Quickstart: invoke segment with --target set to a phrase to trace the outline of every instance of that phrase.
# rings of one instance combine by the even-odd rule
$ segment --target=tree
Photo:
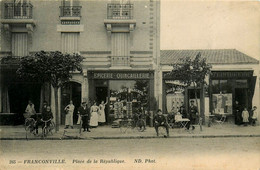
[[[17,73],[20,77],[27,78],[43,83],[47,82],[51,84],[54,89],[55,102],[56,128],[56,133],[59,129],[60,119],[58,112],[58,91],[61,86],[65,83],[69,81],[72,76],[72,72],[76,70],[82,72],[81,63],[83,59],[80,55],[75,53],[73,54],[64,54],[58,51],[50,52],[41,51],[29,56],[23,57],[22,56]]]
[[[172,79],[177,80],[186,88],[192,85],[194,86],[195,90],[195,95],[196,105],[198,106],[197,92],[197,88],[200,87],[204,87],[205,83],[206,85],[205,79],[206,77],[210,72],[211,65],[207,63],[205,58],[202,58],[200,53],[198,53],[195,58],[195,59],[190,58],[192,57],[186,57],[181,59],[180,62],[175,63],[177,64],[173,64],[173,69],[169,74]]]

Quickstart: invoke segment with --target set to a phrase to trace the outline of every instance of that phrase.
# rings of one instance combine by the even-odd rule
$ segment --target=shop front
[[[133,116],[136,112],[143,111],[143,112],[153,110],[154,103],[152,105],[153,97],[153,92],[154,86],[153,79],[154,77],[153,72],[149,72],[123,71],[88,71],[89,83],[89,97],[91,102],[96,101],[98,105],[103,101],[107,103],[105,111],[106,115],[106,122],[111,124],[113,120],[120,118],[129,118]]]
[[[221,114],[234,115],[234,109],[236,100],[237,101],[240,108],[242,109],[247,108],[249,111],[252,107],[252,101],[255,89],[256,78],[257,77],[253,76],[253,71],[212,71],[210,78],[210,110],[212,114]]]

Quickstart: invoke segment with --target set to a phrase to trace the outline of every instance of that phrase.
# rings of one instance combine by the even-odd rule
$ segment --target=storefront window
[[[238,88],[248,88],[248,86],[247,82],[248,84],[247,80],[237,80],[234,82],[236,82],[235,86]]]
[[[212,92],[215,93],[219,93],[220,89],[219,88],[219,80],[212,80]]]
[[[212,80],[212,113],[220,114],[223,113],[232,114],[232,80]]]
[[[140,110],[144,110],[148,105],[148,87],[149,81],[145,80],[111,80],[110,82],[109,80],[110,100],[110,114],[114,114],[115,118],[127,118],[132,117],[133,113],[139,112]]]

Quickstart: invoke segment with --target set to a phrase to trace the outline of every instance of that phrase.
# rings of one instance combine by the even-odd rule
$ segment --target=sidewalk
[[[99,139],[122,139],[145,138],[157,138],[154,127],[149,127],[143,132],[139,132],[135,129],[133,130],[129,128],[125,133],[121,132],[119,128],[111,128],[111,126],[102,126],[95,128],[91,129],[91,132],[83,132],[80,136],[79,131],[79,126],[77,125],[72,129],[66,129],[65,137],[63,136],[64,130],[64,126],[61,126],[59,131],[56,134],[54,131],[53,135],[49,135],[45,140],[78,139],[84,139],[88,140]],[[239,126],[227,123],[221,126],[219,125],[214,125],[210,127],[204,126],[201,132],[198,125],[195,130],[186,130],[178,128],[170,129],[170,138],[203,138],[226,137],[260,137],[260,126]],[[26,140],[26,133],[23,125],[18,126],[0,126],[0,140]],[[42,140],[41,136],[34,136],[33,134],[29,134],[28,137],[29,140]],[[39,134],[41,134],[41,128],[39,128]]]

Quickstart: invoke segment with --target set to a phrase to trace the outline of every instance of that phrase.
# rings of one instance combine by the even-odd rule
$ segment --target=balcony
[[[107,7],[107,17],[104,21],[105,26],[107,30],[109,33],[114,32],[129,32],[133,31],[136,24],[136,22],[133,18],[133,4],[108,4]]]
[[[81,10],[82,7],[80,6],[60,6],[60,16],[61,24],[64,25],[78,25],[80,24]]]
[[[32,19],[33,13],[33,6],[29,3],[21,3],[23,4],[19,3],[18,4],[12,3],[5,3],[5,7],[4,16],[5,19]]]
[[[107,19],[126,20],[124,19],[133,19],[133,4],[108,4],[107,7]]]
[[[131,61],[131,57],[129,56],[111,56],[111,67],[116,68],[114,67],[122,68],[120,67],[126,68],[124,67],[130,68]]]
[[[60,6],[60,17],[81,17],[81,8],[83,7],[79,6]]]
[[[1,19],[1,22],[3,25],[4,30],[9,34],[11,30],[11,27],[15,27],[21,29],[21,31],[26,31],[22,28],[26,28],[28,32],[28,33],[32,33],[35,25],[37,24],[33,18],[33,5],[30,3],[5,3],[4,6],[4,12],[3,19]]]

